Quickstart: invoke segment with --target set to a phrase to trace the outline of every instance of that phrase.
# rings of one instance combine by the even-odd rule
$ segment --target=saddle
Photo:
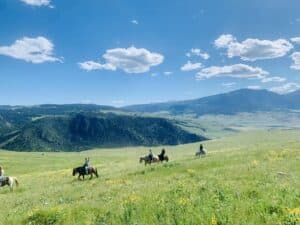
[[[3,186],[5,186],[8,181],[8,177],[1,177],[0,180],[0,187]]]
[[[85,175],[89,175],[89,174],[91,167],[90,166],[88,167],[84,167],[85,171]]]

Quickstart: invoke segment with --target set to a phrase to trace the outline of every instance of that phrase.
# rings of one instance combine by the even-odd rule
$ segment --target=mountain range
[[[271,111],[294,110],[300,109],[300,91],[298,91],[283,95],[265,90],[239,89],[241,90],[234,91],[227,93],[210,96],[192,100],[168,102],[166,103],[142,104],[123,107],[124,110],[139,112],[168,112],[172,114],[186,114],[190,113],[198,115],[213,114],[225,114],[223,115],[234,114],[244,112]]]
[[[142,145],[146,146],[167,145],[173,145],[208,140],[203,136],[192,133],[189,129],[185,129],[184,124],[172,119],[160,118],[158,116],[160,112],[166,112],[177,117],[186,114],[193,114],[198,116],[210,114],[232,115],[245,112],[249,113],[256,112],[289,111],[300,110],[300,91],[282,95],[265,90],[258,90],[242,89],[239,90],[192,100],[170,102],[128,106],[120,108],[116,108],[111,106],[106,106],[87,104],[75,104],[57,105],[53,104],[30,106],[0,106],[0,148],[19,151],[77,151],[100,147],[113,147]],[[194,129],[203,129],[202,126]]]

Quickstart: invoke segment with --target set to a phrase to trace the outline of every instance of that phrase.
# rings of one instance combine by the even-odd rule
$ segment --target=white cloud
[[[257,85],[254,85],[246,87],[249,89],[256,90],[262,89],[261,88],[261,86]]]
[[[300,90],[300,84],[294,83],[287,83],[281,86],[271,88],[270,90],[277,93],[281,94],[285,94],[290,93],[295,91]]]
[[[300,70],[300,52],[295,52],[291,55],[292,61],[293,59],[293,65],[292,63],[291,68],[296,70]]]
[[[236,78],[257,79],[262,79],[266,77],[269,73],[258,67],[252,67],[248,65],[242,64],[233,64],[235,65],[224,66],[222,67],[214,66],[202,69],[201,71],[196,74],[196,78],[199,79],[207,79],[215,77],[231,77]]]
[[[156,66],[162,63],[164,59],[164,56],[160,54],[151,52],[146,49],[142,48],[136,48],[134,46],[127,48],[119,48],[111,49],[107,50],[103,56],[105,63],[103,64],[92,61],[83,62],[79,63],[82,69],[90,68],[91,64],[91,68],[101,70],[103,69],[108,70],[113,70],[120,69],[127,73],[144,73],[149,71],[151,66]],[[89,65],[83,68],[82,65]]]
[[[136,20],[131,20],[130,22],[133,24],[138,25],[140,23]]]
[[[230,88],[231,87],[235,86],[236,84],[236,82],[231,82],[227,83],[222,83],[222,86]]]
[[[275,76],[273,77],[266,77],[261,80],[262,83],[275,82],[282,82],[286,81],[286,78]]]
[[[206,60],[210,58],[209,54],[205,52],[198,48],[192,48],[187,54],[186,52],[186,56],[189,57],[195,56],[199,56],[204,59]]]
[[[95,70],[99,70],[103,69],[108,70],[112,70],[112,71],[116,70],[116,67],[112,66],[114,65],[108,64],[102,64],[92,61],[85,61],[87,62],[78,63],[78,65],[79,65],[81,69],[89,71]]]
[[[189,61],[181,67],[181,70],[184,71],[190,71],[199,69],[203,67],[201,63],[191,63],[191,61]]]
[[[43,6],[45,6],[54,7],[49,4],[51,4],[51,0],[19,0],[25,3],[26,4],[34,6],[40,6],[38,7]]]
[[[229,34],[225,34],[221,35],[218,39],[216,39],[214,43],[217,48],[226,48],[232,43],[236,42],[236,38],[233,35]]]
[[[293,37],[295,38],[291,38],[291,41],[297,44],[300,44],[300,37]]]
[[[25,37],[19,40],[16,40],[12,45],[8,46],[0,46],[0,55],[4,55],[7,56],[26,61],[27,62],[35,63],[52,62],[59,61],[61,62],[62,60],[53,56],[53,54],[54,46],[52,42],[44,37],[39,37],[35,38],[31,38]]]
[[[160,74],[156,73],[151,73],[151,76],[154,77],[158,76]]]
[[[288,41],[284,39],[270,40],[247,39],[242,42],[238,42],[236,38],[229,34],[222,35],[217,39],[215,41],[215,46],[218,48],[223,48],[227,49],[227,56],[230,58],[235,57],[239,57],[245,61],[252,61],[264,59],[269,59],[281,57],[286,55],[294,46]]]
[[[164,75],[168,76],[173,74],[174,73],[170,71],[166,71],[165,70]]]

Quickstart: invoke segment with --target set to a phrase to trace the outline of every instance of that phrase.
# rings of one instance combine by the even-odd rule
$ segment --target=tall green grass
[[[165,146],[171,162],[146,167],[138,162],[139,156],[146,154],[148,149],[143,147],[134,148],[110,149],[96,150],[78,153],[20,153],[0,151],[0,164],[4,166],[7,174],[17,176],[20,182],[20,187],[13,192],[6,188],[0,188],[0,224],[19,225],[64,225],[137,224],[141,225],[172,224],[185,225],[189,224],[206,225],[240,224],[251,225],[270,224],[297,225],[300,221],[300,153],[300,130],[278,130],[274,131],[254,131],[240,133],[204,143],[209,152],[208,157],[200,159],[193,156],[200,143],[171,147]],[[80,181],[71,176],[72,168],[81,164],[86,156],[90,157],[93,165],[97,167],[100,173],[100,179]],[[154,148],[154,152],[159,152],[161,148]]]

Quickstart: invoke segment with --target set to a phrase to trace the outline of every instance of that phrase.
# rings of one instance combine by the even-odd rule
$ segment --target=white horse
[[[4,176],[0,182],[0,187],[7,186],[5,185],[9,186],[9,187],[12,192],[15,185],[16,187],[20,184],[19,183],[16,177],[5,176],[5,178]]]

